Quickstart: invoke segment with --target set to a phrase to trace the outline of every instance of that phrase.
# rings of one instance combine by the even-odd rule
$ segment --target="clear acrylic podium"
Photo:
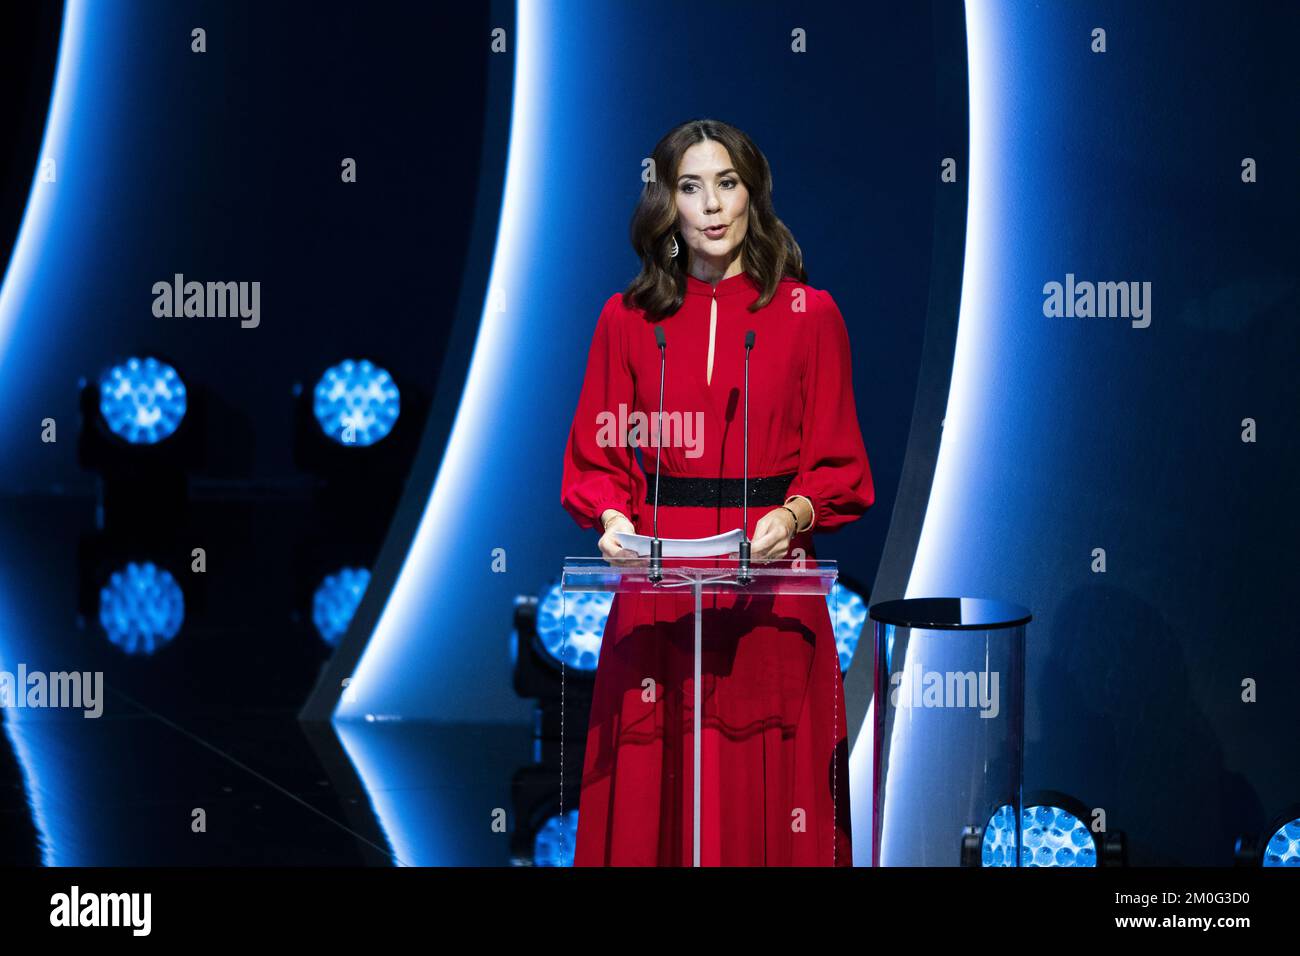
[[[836,561],[809,558],[789,559],[750,564],[747,583],[741,580],[738,560],[734,558],[663,558],[661,580],[652,580],[648,557],[615,560],[602,557],[566,557],[561,578],[561,593],[565,600],[564,624],[566,640],[570,624],[567,597],[569,593],[612,592],[619,594],[654,593],[685,591],[694,595],[693,759],[693,866],[700,866],[701,776],[701,658],[705,594],[795,594],[829,596],[833,599],[838,570]],[[837,607],[829,607],[832,625],[837,621]]]

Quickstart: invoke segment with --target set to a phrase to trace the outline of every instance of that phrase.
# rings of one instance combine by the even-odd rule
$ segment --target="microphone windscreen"
[[[754,347],[755,337],[755,330],[748,330],[745,339],[745,347],[748,349]]]
[[[661,326],[657,325],[654,328],[654,332],[657,343],[660,348],[664,348],[666,345],[666,341],[665,334]]]

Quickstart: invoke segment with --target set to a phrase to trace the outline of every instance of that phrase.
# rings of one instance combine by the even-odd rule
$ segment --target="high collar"
[[[718,296],[723,296],[747,293],[754,294],[759,288],[757,283],[746,270],[722,279],[715,286],[688,273],[686,275],[686,293],[709,297]]]

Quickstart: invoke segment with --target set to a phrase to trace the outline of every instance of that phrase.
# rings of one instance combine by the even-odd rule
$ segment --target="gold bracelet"
[[[805,532],[811,529],[815,520],[815,511],[810,517],[809,525],[805,528],[799,529],[799,522],[797,514],[795,514],[796,523],[795,521],[796,534]],[[794,514],[793,510],[788,508],[788,501],[794,498],[803,497],[808,500],[811,508],[811,500],[801,495],[797,495],[787,500],[787,503],[782,506],[785,507]]]

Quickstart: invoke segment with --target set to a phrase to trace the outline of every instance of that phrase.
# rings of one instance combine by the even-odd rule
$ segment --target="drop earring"
[[[676,258],[679,253],[679,247],[675,233],[672,238],[673,239],[670,254],[670,258]]]

